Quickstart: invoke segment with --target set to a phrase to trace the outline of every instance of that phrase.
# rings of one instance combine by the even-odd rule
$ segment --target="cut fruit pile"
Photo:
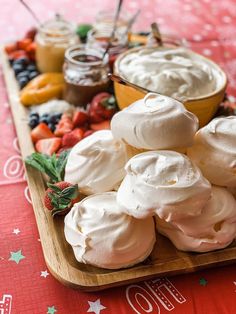
[[[24,38],[11,44],[5,45],[5,52],[7,53],[10,65],[11,65],[14,72],[20,88],[22,88],[31,80],[39,74],[39,70],[38,72],[35,62],[35,55],[36,45],[34,41],[35,36],[37,32],[37,28],[32,28],[26,33]]]
[[[40,115],[36,112],[31,112],[29,116],[29,126],[32,128],[31,135],[32,140],[35,145],[36,151],[44,154],[51,155],[54,153],[59,153],[64,150],[71,148],[84,138],[96,131],[110,128],[110,120],[117,110],[116,103],[114,96],[108,93],[100,93],[93,98],[91,102],[87,107],[87,109],[76,109],[72,114],[71,112],[47,114]]]

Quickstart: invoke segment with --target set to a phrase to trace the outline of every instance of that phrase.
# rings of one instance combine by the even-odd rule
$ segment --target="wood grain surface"
[[[44,257],[47,265],[50,271],[56,279],[67,286],[80,289],[86,291],[96,291],[108,288],[137,282],[154,277],[168,276],[196,271],[200,269],[233,263],[236,262],[236,244],[235,242],[225,249],[207,253],[187,253],[177,250],[168,239],[158,234],[156,244],[152,253],[146,261],[130,268],[119,270],[106,270],[83,264],[77,262],[74,257],[72,249],[66,241],[64,237],[64,217],[60,216],[52,218],[49,211],[44,208],[43,200],[45,189],[45,183],[40,173],[27,165],[26,170],[27,178],[34,210],[43,250]],[[27,124],[28,113],[26,108],[22,106],[19,100],[19,89],[13,72],[8,63],[7,56],[1,48],[0,57],[6,84],[9,100],[23,160],[35,150],[31,141],[30,130]]]

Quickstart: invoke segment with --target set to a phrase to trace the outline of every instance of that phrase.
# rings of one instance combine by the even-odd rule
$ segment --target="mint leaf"
[[[68,156],[71,150],[66,150],[62,152],[59,156],[57,160],[56,166],[56,170],[60,177],[60,181],[62,181],[64,178],[65,171],[65,167],[67,162]]]

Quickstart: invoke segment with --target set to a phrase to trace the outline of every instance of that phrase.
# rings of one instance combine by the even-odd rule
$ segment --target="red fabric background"
[[[66,288],[59,283],[49,274],[44,273],[46,277],[40,275],[47,270],[43,256],[29,194],[24,177],[24,172],[8,102],[2,73],[0,73],[0,200],[1,204],[0,215],[0,314],[43,314],[47,313],[68,314],[80,314],[87,313],[104,314],[143,313],[204,314],[234,314],[236,310],[236,265],[206,270],[192,274],[182,275],[166,279],[163,283],[180,296],[174,298],[164,287],[159,288],[169,300],[169,308],[164,307],[157,293],[152,291],[150,287],[157,288],[160,283],[156,277],[151,281],[96,293],[85,293]],[[159,22],[162,32],[180,38],[185,38],[190,47],[216,61],[226,70],[229,80],[228,92],[230,100],[235,101],[236,89],[236,0],[200,0],[196,1],[178,0],[144,0],[130,1],[126,0],[124,10],[133,12],[139,7],[143,9],[135,28],[146,30],[151,22],[155,21]],[[86,0],[75,1],[69,0],[28,1],[42,19],[48,18],[56,11],[62,13],[76,22],[92,22],[98,10],[105,8],[112,1]],[[1,0],[0,19],[1,32],[0,37],[1,42],[5,42],[15,38],[19,38],[34,22],[17,0]],[[25,257],[18,262],[10,260],[11,252],[20,252]]]

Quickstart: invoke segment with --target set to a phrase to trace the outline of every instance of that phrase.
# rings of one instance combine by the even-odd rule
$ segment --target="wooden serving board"
[[[35,215],[42,245],[44,257],[49,270],[55,278],[67,286],[80,289],[86,291],[96,291],[108,288],[132,283],[151,278],[155,276],[167,276],[186,273],[209,267],[224,265],[236,262],[236,244],[235,242],[225,249],[208,253],[187,253],[177,250],[168,239],[160,235],[157,235],[157,241],[153,251],[149,258],[144,262],[128,269],[116,270],[106,270],[79,263],[75,259],[72,249],[66,241],[64,237],[64,218],[60,216],[52,218],[49,211],[44,208],[43,200],[45,189],[45,183],[40,173],[36,170],[26,165],[27,179],[31,195]],[[30,130],[27,124],[28,113],[26,108],[22,106],[19,100],[19,89],[13,72],[8,63],[7,57],[2,48],[0,55],[4,75],[10,103],[23,160],[34,151],[30,136]]]

